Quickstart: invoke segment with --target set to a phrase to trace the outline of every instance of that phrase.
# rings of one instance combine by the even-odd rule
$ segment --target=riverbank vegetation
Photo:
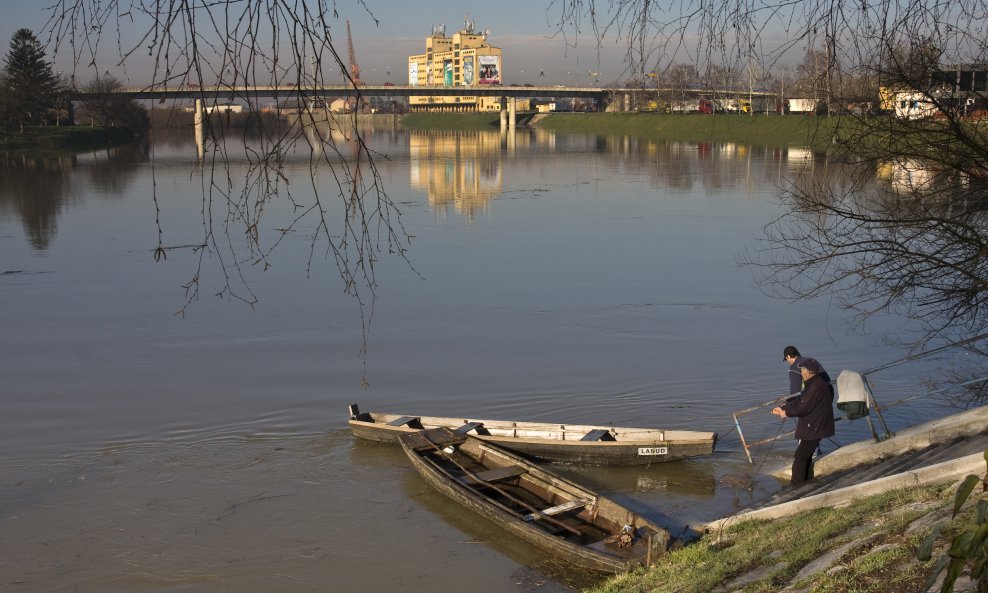
[[[43,46],[30,29],[18,29],[11,39],[0,76],[0,124],[4,127],[19,127],[56,123],[69,115],[61,110],[61,106],[66,103],[68,84],[53,72],[52,65],[47,61]]]
[[[737,142],[768,146],[806,146],[825,151],[832,145],[835,132],[838,128],[856,124],[851,118],[792,115],[743,115],[715,114],[595,113],[591,114],[555,113],[537,122],[540,128],[565,133],[583,133],[661,137],[672,140],[707,142]]]
[[[112,127],[54,126],[32,126],[19,129],[0,131],[0,151],[8,152],[19,151],[36,151],[43,152],[92,150],[125,144],[134,140],[136,136],[128,129]]]
[[[419,130],[431,129],[442,130],[498,130],[500,125],[500,115],[498,111],[493,113],[461,113],[457,114],[441,113],[410,113],[402,116],[401,121],[402,127]]]
[[[973,500],[965,505],[956,519],[950,520],[956,488],[948,486],[928,486],[881,493],[839,508],[823,508],[784,519],[746,521],[706,535],[697,542],[675,551],[652,568],[616,577],[590,589],[585,593],[708,593],[712,591],[744,591],[748,593],[773,593],[786,589],[824,593],[924,593],[937,565],[937,560],[917,560],[916,551],[937,524],[947,521],[936,541],[936,550],[945,550],[952,536],[973,520],[979,509]]]
[[[0,151],[35,151],[40,152],[85,150],[119,145],[132,141],[147,128],[147,119],[144,115],[144,109],[131,99],[109,96],[112,92],[122,87],[118,80],[108,75],[97,79],[86,88],[91,92],[108,93],[108,98],[93,99],[82,103],[86,116],[94,125],[87,127],[73,126],[74,116],[71,100],[72,90],[65,77],[55,74],[40,42],[30,29],[19,29],[12,37],[0,76]]]

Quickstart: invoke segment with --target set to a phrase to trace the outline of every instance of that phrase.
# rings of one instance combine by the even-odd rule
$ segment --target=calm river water
[[[367,132],[387,191],[400,206],[411,241],[410,264],[386,255],[376,264],[377,296],[367,336],[366,370],[359,308],[343,291],[333,259],[318,249],[309,268],[311,224],[287,235],[272,256],[270,269],[247,266],[245,276],[258,304],[214,296],[225,284],[215,253],[202,259],[200,296],[182,314],[188,281],[200,270],[198,253],[177,248],[155,262],[159,218],[166,247],[201,241],[202,184],[192,137],[156,141],[151,147],[56,158],[6,158],[0,169],[0,531],[0,589],[11,591],[421,591],[444,592],[569,591],[593,578],[567,571],[430,490],[412,471],[399,448],[354,441],[346,426],[348,403],[369,411],[713,430],[720,434],[717,453],[709,458],[630,469],[559,468],[675,529],[732,512],[781,487],[764,472],[787,463],[795,444],[789,439],[753,450],[755,465],[748,465],[730,413],[781,395],[788,385],[782,347],[792,342],[832,370],[864,370],[903,356],[888,340],[913,331],[905,322],[880,318],[855,331],[837,304],[826,300],[792,303],[768,297],[757,285],[758,271],[737,265],[737,254],[756,242],[764,225],[780,214],[776,188],[817,164],[804,150],[569,136],[520,129],[508,143],[495,132],[433,133],[388,129]],[[286,182],[303,199],[314,185],[306,156],[287,163]],[[880,399],[912,395],[913,378],[898,372],[877,385]],[[777,434],[779,422],[765,413],[745,418],[746,437]],[[274,201],[260,231],[269,234],[293,212],[285,201]],[[842,423],[831,446],[866,437],[865,426]],[[893,428],[924,413],[914,408],[887,417]],[[234,158],[231,179],[242,185],[246,162]],[[756,475],[751,491],[724,477]],[[331,177],[316,178],[332,194]]]

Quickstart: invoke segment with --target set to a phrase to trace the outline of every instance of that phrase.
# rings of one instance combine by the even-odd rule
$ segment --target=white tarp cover
[[[871,390],[864,376],[860,373],[843,369],[836,379],[837,405],[838,409],[844,412],[849,420],[867,416],[874,402]]]

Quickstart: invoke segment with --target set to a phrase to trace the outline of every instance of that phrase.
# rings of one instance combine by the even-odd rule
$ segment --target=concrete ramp
[[[907,454],[950,443],[958,439],[972,437],[988,433],[988,406],[984,406],[918,425],[896,432],[895,436],[877,443],[870,440],[846,445],[817,459],[814,463],[814,476],[818,478],[846,471],[858,467],[876,464],[888,459],[900,457]],[[771,473],[778,478],[788,480],[791,474],[791,467],[785,466]]]
[[[918,486],[958,482],[967,474],[984,475],[986,470],[985,458],[983,452],[913,470],[908,470],[885,477],[835,489],[826,489],[822,492],[746,511],[696,527],[700,531],[708,533],[720,530],[736,522],[757,519],[774,519],[788,516],[826,506],[831,507],[845,506],[858,499],[890,490]]]
[[[844,506],[860,498],[893,489],[935,484],[958,482],[967,474],[986,475],[985,451],[988,447],[988,407],[980,407],[903,430],[887,440],[876,443],[869,440],[845,446],[818,459],[814,465],[814,480],[797,488],[788,488],[743,512],[696,527],[702,531],[716,531],[736,521],[750,519],[774,519],[826,506]],[[790,470],[788,466],[772,474],[788,481]]]

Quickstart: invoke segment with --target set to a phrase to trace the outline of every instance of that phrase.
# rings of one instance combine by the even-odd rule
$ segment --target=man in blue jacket
[[[801,393],[803,386],[803,380],[801,372],[797,367],[796,362],[799,358],[804,358],[795,346],[790,345],[785,347],[784,352],[784,360],[789,366],[789,392],[785,399],[796,397]],[[824,368],[819,373],[827,384],[832,383],[832,380]]]
[[[798,420],[794,436],[799,441],[792,466],[791,485],[798,486],[813,478],[812,463],[813,455],[819,446],[821,439],[835,435],[835,426],[833,410],[834,391],[822,366],[817,360],[807,357],[800,357],[794,363],[801,374],[803,388],[800,395],[773,409],[772,413],[783,418],[794,417]]]
[[[784,361],[789,364],[789,388],[788,397],[796,396],[802,391],[802,378],[800,372],[796,367],[795,361],[802,356],[799,351],[795,346],[789,345],[784,348]]]

